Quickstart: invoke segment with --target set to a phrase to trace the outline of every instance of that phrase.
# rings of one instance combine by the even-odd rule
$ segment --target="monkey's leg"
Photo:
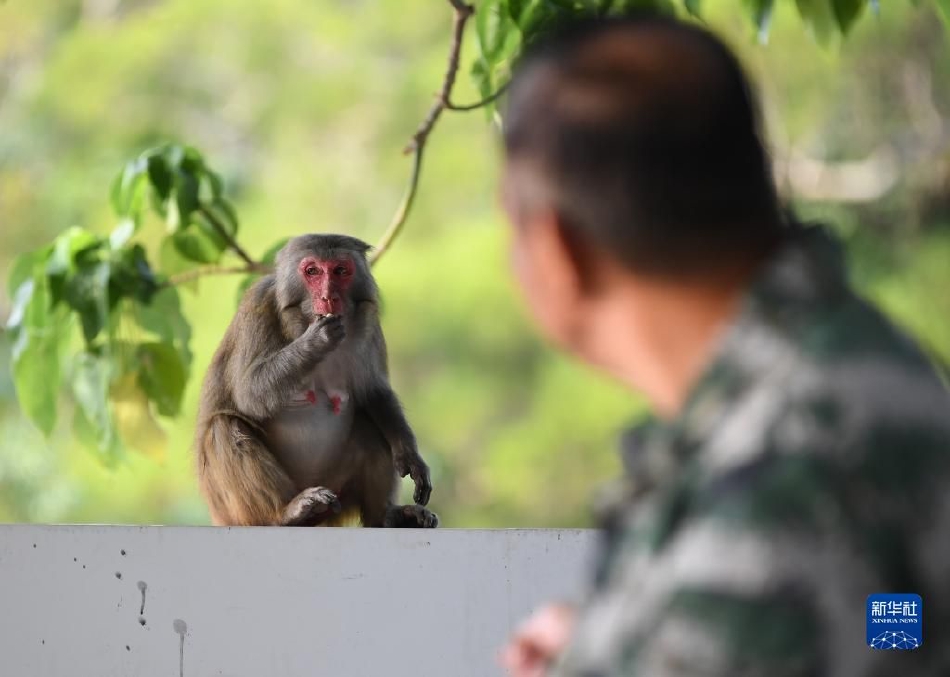
[[[313,523],[319,520],[321,514],[340,506],[332,492],[319,487],[307,489],[297,494],[296,487],[261,440],[256,430],[244,420],[227,414],[217,414],[210,421],[199,449],[198,478],[201,491],[208,503],[213,522],[219,525],[249,526],[256,525],[291,525]]]
[[[366,412],[361,409],[356,409],[351,435],[347,443],[346,458],[353,463],[353,479],[343,493],[348,493],[351,488],[359,504],[361,524],[365,527],[383,527],[387,511],[395,499],[398,487],[398,477],[394,467],[388,443]]]
[[[398,473],[393,463],[390,444],[367,410],[360,408],[355,413],[351,436],[348,442],[347,457],[358,465],[356,486],[359,487],[362,526],[373,527],[435,528],[438,524],[438,516],[421,505],[395,505],[399,482]]]

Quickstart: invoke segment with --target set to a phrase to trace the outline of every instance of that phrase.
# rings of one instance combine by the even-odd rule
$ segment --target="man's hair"
[[[514,70],[504,125],[504,139],[514,190],[526,209],[533,200],[555,210],[567,231],[603,248],[634,270],[689,274],[727,265],[739,258],[764,255],[781,238],[782,220],[769,160],[760,137],[758,110],[749,84],[737,59],[719,39],[697,26],[651,13],[571,23],[527,49]]]

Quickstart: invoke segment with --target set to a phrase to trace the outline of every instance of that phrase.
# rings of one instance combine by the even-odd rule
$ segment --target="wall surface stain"
[[[138,581],[137,586],[141,593],[141,600],[140,615],[143,615],[144,613],[146,599],[147,583],[144,581]]]
[[[175,619],[173,622],[173,629],[180,637],[180,677],[184,677],[184,666],[183,668],[184,660],[183,658],[184,654],[184,648],[185,636],[187,633],[187,625],[185,621],[181,619]]]

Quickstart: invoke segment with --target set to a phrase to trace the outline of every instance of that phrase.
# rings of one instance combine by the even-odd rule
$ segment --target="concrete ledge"
[[[588,530],[400,530],[0,525],[0,674],[13,677],[40,676],[284,677],[332,675],[342,677],[479,677],[502,674],[493,661],[496,651],[518,621],[542,601],[574,597],[583,587],[596,533]]]

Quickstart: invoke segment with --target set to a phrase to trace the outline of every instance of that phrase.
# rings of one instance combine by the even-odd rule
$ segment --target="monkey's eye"
[[[334,269],[334,273],[339,276],[342,276],[348,274],[348,269],[344,266],[338,266]]]
[[[318,269],[314,266],[308,266],[305,270],[306,275],[310,276],[314,276],[318,273]]]

